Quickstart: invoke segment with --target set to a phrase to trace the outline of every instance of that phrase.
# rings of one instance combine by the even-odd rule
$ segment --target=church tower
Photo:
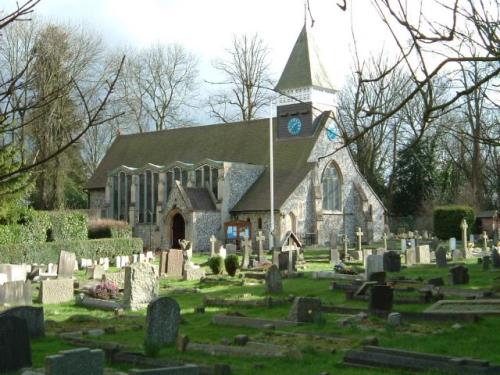
[[[330,81],[325,69],[320,60],[318,50],[315,44],[310,31],[304,24],[275,89],[280,95],[277,108],[278,128],[278,138],[282,139],[312,136],[319,121],[315,121],[322,112],[333,109],[336,91]]]

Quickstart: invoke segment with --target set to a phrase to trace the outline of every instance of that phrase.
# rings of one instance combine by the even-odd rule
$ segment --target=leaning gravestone
[[[59,255],[58,268],[58,278],[72,278],[74,270],[74,267],[76,259],[76,255],[73,253],[65,251],[61,251]]]
[[[314,322],[315,315],[321,313],[321,299],[317,298],[305,297],[296,297],[290,310],[288,316],[288,320],[296,322]]]
[[[73,300],[74,296],[74,285],[72,279],[49,279],[45,280],[42,280],[40,284],[39,298],[39,302],[43,304],[52,304],[68,302]]]
[[[266,290],[269,293],[280,293],[283,291],[283,287],[281,275],[279,270],[277,266],[276,265],[272,265],[267,271],[265,276],[265,280]]]
[[[393,304],[393,290],[390,286],[382,285],[375,285],[370,289],[369,306],[369,310],[374,310],[391,311]]]
[[[180,321],[180,308],[178,303],[174,299],[167,297],[161,297],[155,299],[149,303],[147,310],[147,331],[146,335],[148,344],[151,344],[157,346],[162,346],[176,342],[175,341],[178,333]]]
[[[436,260],[436,264],[439,268],[443,268],[447,266],[447,260],[446,255],[447,257],[447,252],[445,248],[444,247],[440,247],[436,250],[435,254]]]
[[[65,374],[78,375],[103,375],[105,358],[103,350],[99,349],[78,348],[70,350],[62,351],[55,355],[47,356],[45,359],[45,375],[61,375]]]
[[[16,371],[24,367],[31,367],[31,355],[30,340],[27,325],[25,320],[14,316],[0,316],[0,374],[3,374]]]
[[[467,284],[469,283],[469,279],[468,268],[464,266],[460,265],[453,267],[450,270],[450,282],[454,285],[458,285]]]
[[[383,266],[385,271],[388,272],[400,272],[401,270],[401,258],[399,253],[391,250],[384,253],[383,258]]]
[[[153,299],[157,297],[159,288],[158,281],[155,271],[154,266],[148,263],[139,262],[130,266],[125,267],[124,294],[124,307],[127,309],[135,310],[146,307]]]
[[[43,307],[23,306],[19,306],[4,311],[0,313],[0,318],[10,316],[12,316],[23,319],[26,323],[27,327],[30,337],[37,337],[44,336],[44,312]]]

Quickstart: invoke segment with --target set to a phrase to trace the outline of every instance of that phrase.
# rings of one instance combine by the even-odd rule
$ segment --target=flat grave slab
[[[456,315],[468,314],[481,315],[500,315],[500,299],[479,299],[474,300],[442,300],[437,302],[425,310],[424,313]]]
[[[224,325],[238,327],[244,327],[253,328],[264,329],[268,327],[281,328],[296,326],[301,323],[291,321],[283,320],[277,320],[263,319],[248,317],[237,316],[227,315],[214,315],[212,318],[212,323],[216,325]]]

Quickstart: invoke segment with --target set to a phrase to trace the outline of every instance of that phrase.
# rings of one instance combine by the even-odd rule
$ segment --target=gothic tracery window
[[[323,193],[323,209],[331,211],[341,211],[341,185],[342,183],[340,174],[337,167],[334,164],[330,163],[325,169],[323,173],[322,183]]]

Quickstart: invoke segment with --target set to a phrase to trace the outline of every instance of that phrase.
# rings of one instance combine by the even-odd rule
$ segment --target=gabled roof
[[[209,191],[205,188],[200,188],[186,187],[184,189],[194,211],[215,211],[216,208],[210,196]]]
[[[195,164],[206,159],[245,163],[265,166],[265,170],[233,209],[233,211],[262,211],[269,210],[269,119],[261,119],[245,122],[172,129],[154,132],[125,135],[119,135],[108,151],[94,174],[86,185],[86,189],[105,189],[107,172],[123,165],[131,167],[141,167],[148,163],[168,165],[176,160]],[[279,208],[312,168],[315,164],[306,162],[324,123],[317,127],[314,137],[300,137],[279,141],[276,136],[276,119],[273,119],[274,141],[275,207]]]
[[[305,23],[298,37],[275,89],[280,92],[288,89],[292,89],[304,87],[314,87],[334,92],[335,90],[329,78],[326,70],[321,62],[319,52],[316,46],[310,31],[306,30],[308,29]]]

